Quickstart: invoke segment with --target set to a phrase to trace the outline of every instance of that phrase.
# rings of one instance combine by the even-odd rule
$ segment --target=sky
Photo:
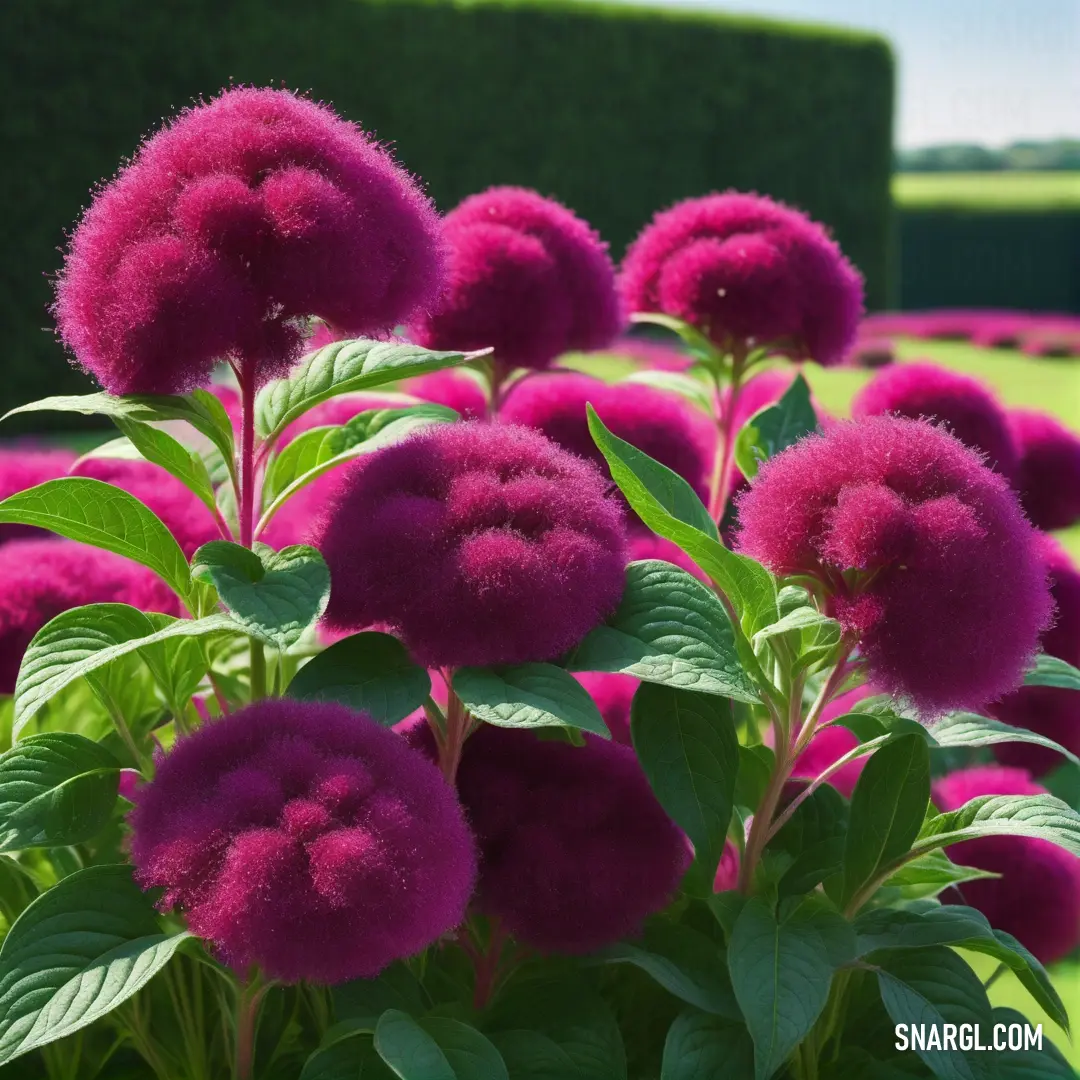
[[[625,0],[653,6],[703,8],[849,26],[876,31],[890,39],[898,57],[897,144],[904,149],[948,142],[973,142],[997,147],[1016,140],[1080,136],[1080,0]]]

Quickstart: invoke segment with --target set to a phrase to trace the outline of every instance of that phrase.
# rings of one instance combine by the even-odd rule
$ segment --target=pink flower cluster
[[[970,340],[973,344],[985,347],[1016,348],[1031,355],[1042,356],[1077,355],[1080,351],[1080,317],[1073,315],[988,309],[941,309],[921,312],[896,312],[871,315],[864,322],[864,332],[880,337],[908,337]]]
[[[466,199],[443,219],[443,236],[449,250],[446,287],[441,305],[409,325],[412,338],[426,347],[470,350],[493,347],[495,360],[505,371],[514,367],[545,368],[562,352],[603,348],[616,336],[624,323],[608,249],[595,231],[565,207],[528,189],[498,186]]]
[[[824,365],[841,363],[854,341],[863,304],[862,279],[823,228],[798,211],[766,198],[731,191],[683,201],[657,215],[630,247],[622,265],[620,286],[631,311],[662,312],[693,324],[724,348],[744,350],[765,345],[797,357],[809,357]]]
[[[353,466],[337,490],[316,541],[331,570],[333,586],[326,618],[331,629],[350,630],[376,625],[392,627],[420,662],[430,666],[478,665],[550,660],[571,647],[613,610],[622,593],[625,546],[622,513],[596,469],[524,427],[467,423],[430,428]]]
[[[434,765],[393,732],[340,705],[269,699],[204,726],[158,759],[155,780],[134,792],[131,855],[143,888],[164,887],[161,908],[181,908],[192,931],[211,942],[224,961],[241,971],[256,963],[273,979],[325,983],[373,977],[389,963],[420,951],[462,921],[477,872],[474,844],[457,799]]]
[[[131,164],[98,193],[73,236],[57,292],[56,315],[63,340],[81,364],[112,393],[177,393],[207,382],[214,362],[228,358],[253,382],[262,383],[285,372],[302,351],[306,317],[316,315],[349,334],[383,334],[429,305],[436,297],[443,271],[437,216],[419,187],[371,137],[323,106],[284,91],[238,87],[185,112],[142,145]]]
[[[923,422],[887,416],[834,425],[826,434],[809,436],[770,460],[739,502],[739,548],[781,575],[809,575],[820,582],[830,611],[857,642],[875,683],[886,692],[908,696],[926,713],[984,705],[1018,686],[1051,616],[1051,604],[1035,534],[1004,479],[986,468],[977,455],[945,431]]]

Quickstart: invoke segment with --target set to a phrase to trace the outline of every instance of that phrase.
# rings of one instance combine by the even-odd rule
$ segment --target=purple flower
[[[476,903],[483,912],[498,917],[517,939],[544,952],[583,953],[602,947],[639,930],[645,918],[669,903],[691,858],[687,840],[658,804],[632,750],[588,734],[583,747],[538,739],[533,732],[483,725],[465,744],[457,777],[458,792],[477,840],[481,861]],[[431,754],[434,741],[423,723],[411,729],[406,738]]]
[[[979,381],[929,363],[913,363],[893,366],[879,374],[864,387],[854,400],[852,410],[856,419],[888,414],[917,419],[924,418],[942,423],[964,444],[985,455],[987,464],[1011,480],[1015,476],[1018,456],[1005,410],[992,393]]]
[[[620,287],[631,311],[662,312],[692,323],[726,349],[768,345],[796,357],[808,356],[825,365],[841,363],[855,339],[863,302],[862,279],[823,228],[798,211],[764,197],[731,191],[687,200],[657,214],[630,247],[623,262]]]
[[[468,350],[493,347],[496,360],[504,369],[517,367],[544,368],[558,355],[569,350],[590,350],[606,347],[622,328],[623,318],[607,246],[593,229],[564,206],[525,188],[495,187],[466,199],[444,218],[443,235],[448,248],[448,281],[441,306],[411,323],[410,332],[416,342],[430,348]]]
[[[682,476],[702,495],[706,490],[716,436],[714,423],[681,396],[629,381],[612,385],[587,375],[567,372],[527,376],[511,388],[498,414],[501,421],[535,428],[563,448],[596,463],[607,473],[606,462],[588,430],[586,403],[591,403],[602,421],[615,434]]]
[[[464,423],[434,426],[368,457],[348,470],[316,540],[331,570],[333,585],[326,619],[331,629],[358,629],[378,623],[393,628],[420,662],[432,667],[549,661],[574,645],[616,607],[623,588],[625,556],[622,513],[595,467],[558,448],[538,433],[517,426]]]
[[[828,609],[858,641],[874,683],[884,692],[908,696],[926,713],[982,706],[1019,685],[1051,616],[1051,603],[1037,533],[1025,519],[1006,480],[983,465],[977,454],[949,433],[926,422],[892,417],[875,417],[858,423],[839,423],[822,435],[810,435],[767,462],[739,503],[739,548],[781,575],[805,574],[818,578],[828,596]]]
[[[632,746],[630,722],[632,700],[641,681],[633,677],[616,673],[578,673],[573,676],[589,693],[601,714],[614,741],[624,746]]]
[[[974,839],[950,846],[947,851],[953,862],[1001,874],[1001,878],[969,881],[962,885],[962,897],[954,899],[981,910],[993,927],[1013,935],[1044,964],[1052,963],[1071,952],[1080,942],[1080,861],[1072,854],[1042,839],[1013,836],[994,836]],[[1047,792],[1023,770],[985,765],[955,772],[938,780],[933,787],[933,800],[943,812],[955,810],[970,800],[985,795],[1039,795]]]
[[[445,370],[408,380],[403,385],[404,390],[422,400],[444,405],[455,410],[466,420],[483,419],[487,416],[487,398],[480,383],[466,374],[451,370]]]
[[[76,455],[71,451],[64,449],[43,449],[23,447],[0,450],[0,500],[38,485],[65,475],[76,459]],[[46,531],[35,527],[17,524],[0,523],[0,544],[14,539],[43,538],[49,535]]]
[[[1080,437],[1066,428],[1051,416],[1033,411],[1013,410],[1009,415],[1020,458],[1016,484],[1022,504],[1032,522],[1041,529],[1051,530],[1069,527],[1080,519]]]
[[[203,544],[221,537],[218,528],[206,505],[180,481],[160,467],[147,461],[105,458],[86,458],[73,470],[74,474],[99,480],[121,488],[142,502],[159,517],[169,529],[188,558]]]
[[[125,603],[142,609],[178,615],[178,602],[169,588],[151,571],[110,552],[50,536],[46,539],[19,539],[0,545],[0,693],[12,693],[23,654],[32,638],[47,622],[68,609],[93,603]]]
[[[164,887],[161,909],[181,908],[193,933],[212,942],[222,959],[240,971],[254,963],[275,980],[329,983],[372,977],[394,960],[413,955],[456,926],[463,917],[477,873],[474,846],[458,801],[434,765],[365,715],[335,704],[267,699],[200,728],[159,759],[154,780],[134,793],[131,849],[137,880],[144,888]]]
[[[98,194],[75,232],[57,291],[56,315],[63,340],[79,361],[111,393],[176,393],[207,383],[215,361],[229,358],[258,384],[285,373],[302,351],[307,316],[316,315],[351,335],[380,335],[429,305],[437,295],[442,271],[437,216],[416,182],[370,137],[323,106],[283,90],[236,88],[185,112],[143,144],[130,164]]]
[[[1074,753],[1080,754],[1080,694],[1070,690],[1052,687],[1022,687],[995,703],[990,710],[995,717],[1004,722],[1031,730],[1050,738]],[[1054,624],[1042,637],[1042,650],[1075,666],[1080,665],[1080,574],[1061,545],[1049,536],[1044,536],[1041,545],[1056,611]],[[1005,743],[995,746],[995,754],[1003,764],[1025,768],[1035,775],[1043,775],[1062,763],[1062,756],[1055,751],[1029,743]]]

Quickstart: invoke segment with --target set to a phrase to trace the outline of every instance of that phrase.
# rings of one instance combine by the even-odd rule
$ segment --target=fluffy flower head
[[[514,426],[465,423],[433,426],[354,465],[339,488],[316,541],[331,569],[333,584],[326,620],[332,629],[357,629],[377,623],[392,627],[419,660],[429,666],[479,665],[549,660],[571,647],[615,608],[623,589],[624,545],[622,513],[597,470],[530,430]]]
[[[137,791],[131,819],[136,878],[144,888],[165,887],[162,908],[181,907],[193,932],[211,942],[225,961],[241,970],[254,962],[274,979],[331,983],[374,976],[389,963],[421,950],[461,921],[477,872],[474,847],[457,799],[433,764],[365,715],[335,704],[278,700],[266,700],[203,726],[159,760],[154,780]]]
[[[631,246],[623,262],[620,284],[627,306],[634,311],[663,312],[694,324],[724,347],[770,344],[795,356],[808,356],[825,365],[841,363],[855,339],[863,301],[862,279],[823,228],[798,211],[764,197],[730,191],[686,200],[656,215]]]
[[[43,539],[18,539],[0,546],[0,693],[9,694],[13,691],[22,656],[34,635],[49,621],[67,609],[93,603],[124,603],[141,609],[174,614],[178,613],[178,603],[173,593],[152,571],[110,552],[64,539],[51,537]]]
[[[64,449],[42,449],[26,447],[0,450],[0,501],[12,495],[65,475],[76,459],[76,455],[71,451]],[[46,537],[45,531],[32,526],[2,523],[0,527],[0,544],[16,538]]]
[[[56,313],[62,338],[79,362],[112,393],[177,393],[207,382],[215,360],[231,358],[260,382],[282,374],[300,354],[306,317],[316,314],[340,330],[356,335],[383,334],[434,300],[441,278],[441,253],[436,213],[416,183],[366,134],[325,107],[285,91],[238,87],[186,111],[142,145],[131,164],[99,192],[74,234],[57,293]]]
[[[415,341],[430,348],[475,349],[493,347],[496,360],[504,367],[544,368],[563,351],[599,349],[609,344],[621,328],[623,320],[607,246],[587,224],[562,205],[531,190],[513,187],[495,187],[466,199],[444,218],[443,235],[448,248],[448,280],[441,306],[431,314],[414,321],[409,330]]]
[[[568,372],[529,376],[513,386],[498,413],[501,421],[533,427],[562,447],[597,464],[607,473],[607,465],[588,428],[586,405],[591,403],[602,421],[615,434],[682,476],[703,495],[715,441],[715,427],[708,418],[679,395],[634,382],[611,384],[587,375]]]
[[[915,419],[924,418],[941,422],[966,445],[985,454],[987,464],[1010,479],[1016,474],[1017,452],[1005,410],[990,391],[979,381],[930,363],[894,365],[880,373],[862,389],[853,402],[853,414],[856,419],[887,414],[892,414]]]
[[[542,951],[576,953],[591,951],[638,931],[645,918],[668,903],[690,859],[689,844],[656,800],[632,750],[589,734],[583,747],[538,739],[533,732],[484,726],[466,742],[457,778],[458,791],[481,851],[477,903],[483,911],[499,917],[515,938]],[[426,725],[413,728],[406,737],[431,752],[431,737]]]
[[[877,416],[857,423],[837,424],[824,434],[808,436],[769,461],[739,503],[739,548],[779,574],[807,574],[820,579],[829,594],[831,613],[857,638],[874,683],[884,692],[909,696],[924,712],[981,707],[1019,684],[1051,615],[1051,603],[1036,531],[1027,523],[1007,482],[948,432],[922,421]]]
[[[981,911],[995,928],[1013,935],[1046,965],[1061,958],[1080,944],[1080,861],[1072,854],[1042,839],[1012,836],[992,836],[963,842],[947,848],[952,861],[1001,874],[1001,878],[970,881],[963,884],[963,901]],[[941,778],[933,786],[933,800],[942,811],[953,811],[972,799],[986,795],[1039,795],[1047,792],[1022,769],[984,766],[958,771]]]
[[[1080,437],[1049,415],[1031,411],[1015,410],[1010,413],[1010,420],[1020,457],[1016,484],[1022,504],[1032,522],[1040,529],[1051,530],[1067,528],[1080,519]]]

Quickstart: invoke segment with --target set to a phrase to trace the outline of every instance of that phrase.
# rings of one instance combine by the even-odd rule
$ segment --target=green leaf
[[[150,898],[133,883],[131,866],[98,865],[74,872],[37,898],[17,919],[0,948],[0,1064],[78,1031],[110,1012],[144,986],[190,936],[186,933],[169,936],[162,933]]]
[[[991,929],[993,941],[985,937],[964,943],[962,947],[990,955],[1008,966],[1048,1016],[1066,1032],[1070,1033],[1070,1024],[1067,1010],[1043,965],[1026,947],[1013,936],[1002,930]]]
[[[760,744],[752,746],[739,745],[739,764],[734,799],[736,805],[752,811],[760,804],[775,767],[775,755],[771,748]]]
[[[722,358],[720,351],[712,341],[692,324],[681,319],[657,312],[638,312],[631,315],[630,319],[631,323],[657,325],[669,330],[677,335],[696,358],[714,368],[720,365]]]
[[[512,728],[568,726],[610,738],[610,734],[595,703],[583,686],[563,669],[544,663],[528,664],[488,669],[468,667],[458,669],[453,675],[453,688],[468,710],[478,719],[497,726]]]
[[[92,478],[65,477],[19,492],[0,502],[0,522],[33,525],[72,539],[111,551],[146,566],[160,576],[186,604],[193,598],[187,561],[177,542],[162,521],[140,501],[119,488]]]
[[[929,734],[940,747],[978,747],[1010,742],[1020,742],[1034,744],[1056,751],[1075,764],[1080,764],[1080,758],[1054,741],[1042,735],[989,718],[970,713],[957,713],[945,717],[930,726]]]
[[[739,616],[745,633],[752,634],[776,618],[776,581],[765,568],[753,560],[730,551],[719,543],[716,525],[690,485],[680,476],[612,434],[589,405],[588,420],[592,437],[608,463],[613,479],[634,510],[653,531],[675,543],[693,559],[731,601]]]
[[[184,446],[169,434],[148,424],[126,418],[117,417],[113,420],[121,431],[145,459],[163,468],[182,483],[201,500],[212,513],[216,512],[215,494],[209,473],[202,457]]]
[[[1035,667],[1026,674],[1024,686],[1049,686],[1080,691],[1080,670],[1060,659],[1044,654],[1037,656]]]
[[[400,1080],[458,1080],[447,1058],[434,1039],[411,1017],[402,1011],[391,1009],[383,1013],[375,1028],[374,1046],[378,1054]]]
[[[665,1042],[660,1080],[740,1080],[753,1074],[753,1045],[746,1026],[689,1010],[679,1015],[670,1028]]]
[[[903,865],[883,883],[883,888],[896,889],[904,900],[913,900],[936,897],[945,890],[968,881],[999,877],[1000,875],[977,868],[963,866],[953,863],[943,851],[932,851]]]
[[[646,385],[665,392],[678,394],[691,402],[697,407],[712,416],[712,397],[710,387],[702,380],[681,372],[667,371],[649,369],[633,372],[623,382]]]
[[[741,1021],[741,1014],[733,992],[722,949],[708,937],[688,927],[677,924],[657,921],[647,926],[643,943],[618,942],[595,955],[606,963],[629,963],[644,971],[673,995],[707,1013]]]
[[[765,902],[755,897],[746,902],[735,923],[728,948],[728,963],[734,990],[755,1047],[755,1080],[768,1080],[809,1032],[826,1004],[834,969],[846,959],[845,952],[853,952],[854,935],[840,916],[812,902],[797,906],[779,921]]]
[[[984,1070],[980,1080],[1076,1080],[1077,1074],[1049,1039],[1043,1039],[1041,1049],[1033,1047],[997,1053],[987,1061],[988,1069]],[[992,1010],[993,1025],[1021,1025],[1031,1029],[1030,1021],[1019,1012],[1009,1008],[999,1007]],[[1007,1033],[1002,1031],[1001,1036],[1006,1037]]]
[[[955,953],[943,946],[878,955],[878,983],[883,1004],[895,1025],[919,1025],[927,1036],[941,1040],[945,1024],[972,1024],[990,1030],[991,1008],[982,984],[966,963]],[[978,1070],[961,1050],[913,1043],[910,1047],[940,1080],[978,1080]]]
[[[24,654],[14,690],[13,738],[18,734],[45,703],[76,680],[90,674],[119,658],[177,638],[196,637],[225,632],[239,632],[241,628],[228,615],[218,614],[195,620],[176,620],[159,614],[152,618],[135,608],[121,604],[94,604],[65,611],[49,622],[34,636]]]
[[[80,735],[56,732],[32,736],[0,756],[0,851],[13,851],[31,847],[67,846],[81,843],[95,836],[109,821],[117,797],[120,763],[104,748]]]
[[[642,683],[634,695],[631,711],[631,728],[634,748],[658,801],[691,840],[709,892],[722,854],[731,817],[740,758],[739,746],[729,700],[670,687]]]
[[[626,1059],[620,1030],[608,1006],[577,975],[562,979],[538,978],[512,986],[496,1003],[485,1030],[505,1061],[512,1080],[626,1080]]]
[[[811,401],[810,389],[804,377],[799,373],[778,402],[759,411],[748,420],[737,435],[734,452],[736,463],[749,481],[756,477],[760,465],[807,435],[818,430],[818,420]]]
[[[106,415],[115,421],[123,419],[142,423],[184,420],[210,440],[230,466],[234,456],[233,431],[227,412],[219,399],[209,391],[197,389],[189,395],[173,396],[131,395],[115,396],[102,392],[87,395],[50,397],[24,405],[7,413],[2,419],[18,414],[41,411],[71,412],[86,415]]]
[[[844,857],[844,903],[850,901],[866,883],[872,880],[880,867],[908,850],[918,835],[925,816],[930,797],[929,752],[925,741],[918,734],[902,735],[881,747],[868,761],[860,776],[853,794]]]
[[[1046,839],[1080,857],[1080,815],[1063,801],[1048,795],[1031,796],[980,796],[954,811],[937,815],[927,819],[912,850],[917,855],[975,837],[993,835],[1018,835]]]
[[[210,541],[198,549],[192,559],[192,578],[211,582],[234,619],[246,632],[283,650],[295,644],[306,630],[316,622],[325,609],[330,593],[330,575],[324,559],[315,548],[302,545],[289,546],[277,552],[266,545],[257,542],[251,550],[229,541]]]
[[[647,681],[753,702],[760,700],[752,683],[740,663],[732,625],[720,600],[691,575],[667,562],[647,560],[629,564],[626,569],[626,586],[618,608],[605,624],[593,630],[571,655],[568,666],[571,670],[621,672]]]
[[[433,352],[408,343],[356,339],[335,342],[307,355],[289,378],[272,382],[259,392],[255,405],[256,434],[268,442],[273,442],[288,425],[316,405],[336,395],[367,389],[389,382],[412,377],[461,364],[484,353]]]
[[[394,1080],[395,1075],[376,1053],[370,1037],[366,1032],[353,1031],[347,1035],[336,1035],[331,1028],[323,1045],[306,1060],[298,1080]]]
[[[497,1049],[486,1037],[473,1027],[453,1019],[441,1017],[427,1017],[419,1020],[419,1025],[434,1041],[448,1061],[457,1080],[510,1080],[507,1068]]]
[[[776,636],[799,631],[812,630],[816,632],[826,627],[831,631],[835,630],[838,641],[840,624],[809,605],[794,609],[776,622],[764,627],[753,636],[753,644],[757,646],[771,638]]]
[[[366,711],[379,722],[389,725],[396,723],[424,704],[431,691],[429,673],[413,661],[399,640],[387,634],[371,631],[353,635],[335,643],[301,667],[289,684],[287,695],[296,699],[339,702],[359,711]]]
[[[453,422],[461,418],[456,412],[442,405],[424,403],[409,408],[372,410],[359,414],[344,425],[311,429],[290,442],[274,460],[269,470],[263,494],[266,506],[256,529],[256,534],[261,532],[291,497],[304,487],[333,469],[360,456],[376,452],[436,423]]]

